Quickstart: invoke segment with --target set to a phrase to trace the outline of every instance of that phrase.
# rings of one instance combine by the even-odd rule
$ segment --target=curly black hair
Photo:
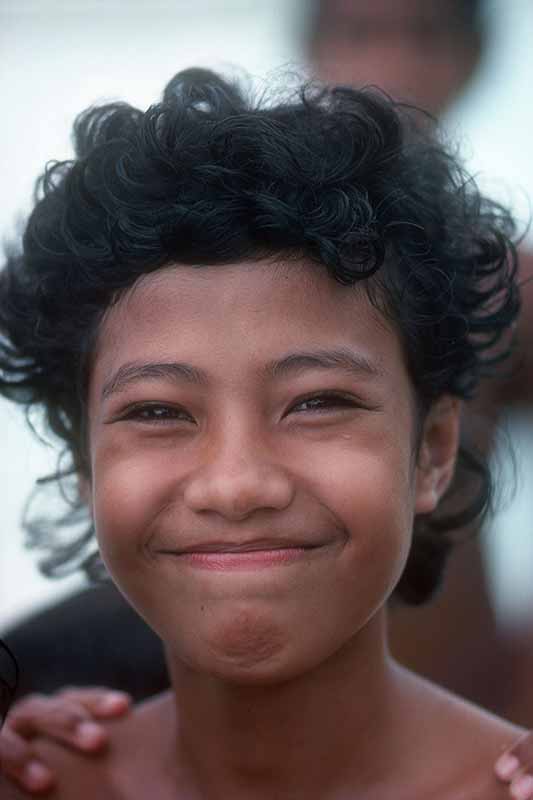
[[[282,255],[288,259],[306,257],[321,265],[334,280],[348,287],[361,282],[373,303],[392,320],[404,344],[409,373],[418,399],[421,418],[435,400],[445,394],[470,399],[484,374],[506,357],[519,304],[513,219],[504,208],[481,195],[456,158],[438,140],[426,117],[375,90],[307,84],[277,97],[257,97],[209,70],[191,69],[178,73],[167,86],[161,101],[144,112],[120,102],[87,109],[74,124],[75,159],[48,165],[36,191],[36,204],[25,229],[21,249],[10,252],[0,278],[0,393],[29,407],[43,407],[49,428],[62,442],[71,462],[51,478],[89,474],[85,430],[88,376],[95,337],[104,312],[143,275],[173,262],[200,266]],[[413,548],[395,596],[411,604],[426,601],[438,583],[456,530],[483,516],[490,498],[490,478],[482,462],[462,448],[456,479],[440,512],[415,519]],[[79,566],[91,574],[99,572],[91,526],[78,497],[71,514],[86,521],[81,533],[64,542],[45,518],[27,523],[34,541],[48,552],[42,566],[51,575]],[[463,469],[474,476],[475,491],[465,499]],[[463,503],[453,499],[458,486]]]

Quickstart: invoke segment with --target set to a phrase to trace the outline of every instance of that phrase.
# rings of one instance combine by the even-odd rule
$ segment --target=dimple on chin
[[[228,618],[221,620],[209,630],[208,650],[209,656],[222,667],[243,675],[262,671],[278,662],[288,644],[289,636],[273,618],[262,611],[250,608],[243,608],[236,611]]]

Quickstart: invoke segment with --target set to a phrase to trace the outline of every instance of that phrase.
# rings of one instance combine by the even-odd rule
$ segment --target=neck
[[[197,787],[199,797],[282,797],[328,796],[344,786],[363,790],[375,781],[378,770],[383,780],[383,764],[393,763],[392,750],[398,741],[398,712],[401,680],[398,670],[387,654],[383,613],[378,615],[343,648],[318,667],[295,679],[268,686],[239,686],[192,670],[168,653],[175,702],[177,710],[175,745],[178,749],[178,762],[190,764],[188,783]]]

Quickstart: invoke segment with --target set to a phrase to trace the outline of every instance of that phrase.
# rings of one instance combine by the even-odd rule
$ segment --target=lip
[[[180,563],[193,567],[216,570],[251,569],[258,569],[291,564],[312,557],[315,551],[322,549],[326,543],[314,544],[298,542],[291,540],[258,539],[242,542],[213,541],[182,548],[159,549],[157,554],[170,556],[174,558]]]

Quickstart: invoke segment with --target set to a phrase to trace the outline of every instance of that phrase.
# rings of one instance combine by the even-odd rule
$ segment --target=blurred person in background
[[[440,115],[460,96],[479,68],[486,43],[485,4],[482,0],[326,0],[310,4],[309,24],[306,30],[306,52],[314,74],[329,82],[377,85],[393,95]],[[531,724],[533,709],[532,694],[517,687],[516,674],[524,672],[527,661],[521,643],[511,642],[495,624],[478,544],[474,538],[454,553],[444,589],[432,606],[405,615],[401,607],[394,611],[391,628],[392,649],[397,657],[412,668],[470,698],[521,723]],[[26,667],[22,676],[20,697],[32,691],[53,691],[66,683],[95,683],[127,690],[136,700],[161,690],[168,683],[159,642],[110,586],[88,590],[33,618],[7,634],[7,639]],[[494,424],[503,408],[532,402],[533,368],[524,350],[522,367],[492,395],[481,402],[478,415],[491,420],[478,434],[478,444],[488,455]],[[82,717],[89,717],[97,705],[67,691],[63,702]],[[132,668],[127,657],[132,642],[144,668]],[[521,324],[521,341],[527,341],[530,324],[527,314]],[[523,274],[531,270],[528,255],[521,254]],[[46,705],[41,704],[43,720],[47,717]],[[86,623],[80,631],[80,613]]]
[[[316,0],[310,3],[311,10],[305,43],[308,59],[315,73],[327,82],[354,83],[358,85],[375,84],[399,99],[411,102],[437,116],[444,112],[463,90],[477,70],[485,43],[484,0]]]
[[[486,27],[487,3],[483,0],[318,0],[313,6],[307,40],[309,60],[316,74],[325,80],[359,85],[376,84],[395,97],[417,105],[438,116],[444,115],[470,84],[481,66],[488,39]],[[481,555],[482,539],[475,536],[454,554],[446,582],[440,595],[431,606],[420,610],[416,621],[398,608],[391,620],[391,645],[399,660],[449,688],[523,724],[530,724],[533,719],[533,696],[529,677],[533,661],[527,637],[499,629],[496,623]],[[533,296],[531,288],[524,285],[524,310],[520,324],[516,366],[507,379],[492,387],[490,395],[485,395],[466,424],[474,430],[480,450],[489,456],[496,425],[503,411],[514,406],[527,406],[533,404],[533,361],[528,343],[533,335]],[[533,277],[533,257],[522,249],[520,255],[522,279]]]

